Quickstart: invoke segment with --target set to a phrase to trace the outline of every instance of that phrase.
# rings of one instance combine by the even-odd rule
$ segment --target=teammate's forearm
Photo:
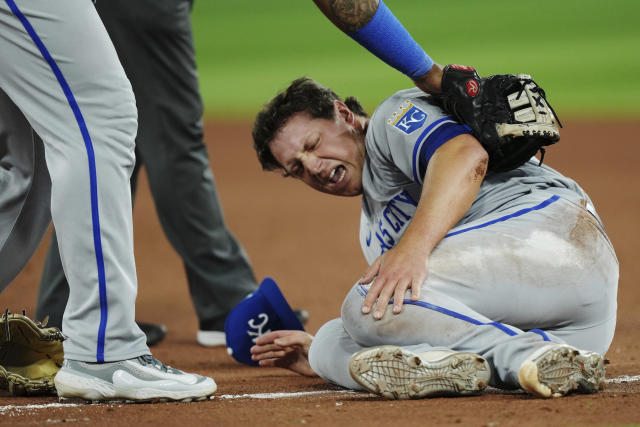
[[[440,147],[434,154],[429,163],[423,182],[423,189],[416,213],[400,242],[419,249],[422,253],[428,256],[438,243],[469,209],[477,194],[486,172],[488,157],[485,151],[471,135],[465,134],[457,137]]]
[[[427,92],[434,93],[440,92],[442,72],[442,67],[435,63],[414,40],[403,26],[381,0],[314,0],[314,2],[333,24],[387,64],[399,70],[411,78],[417,86]]]
[[[361,1],[353,0],[313,0],[316,5],[335,26],[347,34],[358,30],[365,26],[374,16],[378,7],[379,0],[365,0]]]

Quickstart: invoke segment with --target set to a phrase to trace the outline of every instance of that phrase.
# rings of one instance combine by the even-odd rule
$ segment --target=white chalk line
[[[6,412],[14,412],[21,413],[22,411],[33,410],[47,409],[54,408],[63,408],[71,407],[84,406],[84,404],[60,403],[55,403],[41,404],[19,405],[10,405],[0,406],[0,415],[5,415]]]
[[[211,398],[213,400],[255,399],[269,399],[292,398],[297,398],[310,396],[327,395],[340,395],[359,394],[358,392],[347,390],[321,390],[317,391],[280,393],[260,393],[248,394],[226,395],[218,395]],[[10,405],[0,406],[0,414],[4,414],[9,411],[15,410],[19,411],[28,410],[36,410],[53,408],[83,407],[89,406],[88,404],[66,403],[50,403],[46,404],[18,405]],[[615,384],[640,382],[640,375],[631,376],[625,375],[619,377],[607,379],[604,382]]]
[[[613,383],[617,384],[624,383],[635,382],[640,381],[640,375],[630,376],[626,375],[615,378],[608,379],[604,379],[606,383]]]
[[[355,394],[359,392],[348,390],[321,390],[319,391],[303,392],[281,393],[260,393],[252,394],[230,395],[225,395],[213,396],[211,400],[224,399],[266,399],[289,398],[301,397],[326,394]]]

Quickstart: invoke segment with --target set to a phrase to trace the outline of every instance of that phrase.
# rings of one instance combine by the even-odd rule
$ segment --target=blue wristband
[[[413,39],[407,31],[382,1],[380,0],[378,8],[373,18],[361,29],[348,35],[384,62],[415,80],[429,71],[433,65],[433,61]]]

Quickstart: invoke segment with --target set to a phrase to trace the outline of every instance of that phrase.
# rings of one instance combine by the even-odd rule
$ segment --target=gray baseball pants
[[[145,165],[151,191],[162,227],[168,239],[183,260],[192,299],[202,330],[223,330],[225,318],[232,308],[257,287],[247,256],[225,223],[203,139],[202,106],[198,85],[190,15],[192,0],[109,0],[97,2],[96,7],[114,45],[133,88],[138,108],[138,132],[136,140],[136,165],[132,180],[133,193],[140,165]],[[37,307],[37,317],[50,316],[50,324],[60,324],[67,299],[68,289],[58,254],[56,238],[52,240],[41,281]]]
[[[4,93],[0,97],[0,157],[0,186],[3,190],[0,200],[0,289],[4,289],[29,259],[48,224],[49,208],[58,236],[62,265],[69,282],[70,294],[63,322],[65,333],[69,338],[64,344],[65,356],[70,359],[93,362],[121,360],[149,354],[144,335],[134,323],[134,305],[137,287],[133,250],[131,204],[129,181],[134,164],[134,140],[137,122],[135,100],[129,83],[110,40],[91,0],[2,0],[0,4],[0,87]]]

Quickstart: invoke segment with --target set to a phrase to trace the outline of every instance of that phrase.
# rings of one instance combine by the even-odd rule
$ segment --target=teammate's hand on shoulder
[[[278,367],[290,370],[299,374],[307,376],[317,376],[310,366],[308,359],[308,352],[313,339],[313,336],[303,331],[297,330],[280,330],[267,333],[258,337],[254,346],[250,350],[252,356],[252,360],[258,361],[260,366],[269,367]]]
[[[375,278],[363,303],[362,310],[364,314],[370,313],[373,307],[373,318],[382,319],[389,301],[393,296],[393,314],[401,313],[406,291],[411,288],[411,301],[417,301],[420,295],[421,286],[426,279],[428,272],[428,254],[423,254],[421,248],[406,242],[402,239],[394,248],[377,258],[367,271],[359,284],[369,284]]]
[[[434,94],[439,94],[441,91],[441,85],[443,73],[443,68],[440,64],[434,63],[430,71],[414,80],[414,84],[423,91],[427,93]]]

